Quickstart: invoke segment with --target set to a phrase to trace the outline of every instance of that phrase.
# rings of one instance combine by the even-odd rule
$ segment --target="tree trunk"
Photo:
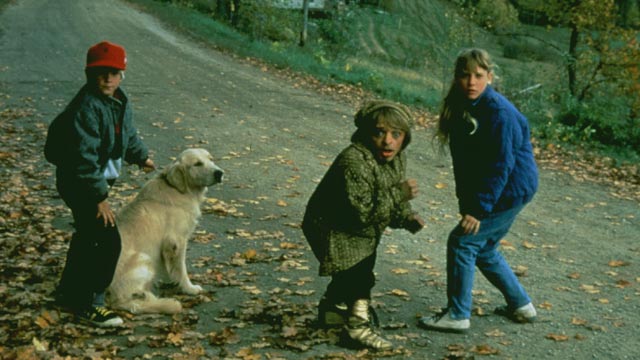
[[[300,35],[300,40],[299,45],[300,47],[304,47],[306,43],[307,37],[308,16],[309,4],[309,0],[304,0],[303,3],[303,24],[302,29]]]
[[[572,96],[575,96],[577,92],[576,85],[576,78],[577,48],[579,36],[580,35],[576,25],[572,23],[571,28],[571,33],[569,47],[569,55],[567,71],[568,70],[569,89]]]

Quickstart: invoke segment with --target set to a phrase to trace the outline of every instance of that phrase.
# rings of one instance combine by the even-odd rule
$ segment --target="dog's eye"
[[[201,161],[199,161],[195,163],[195,166],[202,166],[205,164]]]

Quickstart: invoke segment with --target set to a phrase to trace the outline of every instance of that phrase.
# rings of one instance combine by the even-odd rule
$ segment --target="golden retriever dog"
[[[201,215],[200,206],[204,200],[207,187],[221,182],[224,171],[215,165],[209,152],[203,149],[189,149],[182,152],[177,159],[154,178],[145,184],[137,196],[117,214],[117,224],[121,235],[122,247],[113,280],[107,292],[109,304],[114,308],[126,310],[132,313],[179,313],[182,309],[180,302],[173,298],[159,298],[153,292],[154,285],[163,282],[176,283],[179,290],[187,294],[197,294],[204,290],[200,286],[192,284],[187,274],[186,259],[187,242],[193,233]]]

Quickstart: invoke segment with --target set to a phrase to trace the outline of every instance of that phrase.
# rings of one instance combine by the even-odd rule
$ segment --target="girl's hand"
[[[404,195],[406,200],[411,200],[415,198],[416,198],[419,193],[418,187],[417,180],[413,179],[409,179],[400,183],[400,187],[402,192]]]
[[[481,222],[471,215],[467,214],[462,216],[464,217],[461,219],[460,224],[464,231],[464,234],[471,234],[476,235],[478,232],[480,228]]]
[[[104,222],[104,226],[110,225],[112,227],[116,226],[115,225],[115,215],[111,209],[106,199],[97,204],[97,213],[96,218],[98,219],[102,218]]]

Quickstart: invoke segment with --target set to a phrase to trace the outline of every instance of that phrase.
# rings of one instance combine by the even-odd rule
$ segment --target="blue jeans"
[[[518,213],[523,209],[524,205],[504,211],[494,213],[481,220],[481,225],[478,233],[465,235],[460,225],[453,229],[449,236],[447,248],[447,287],[448,309],[451,317],[458,320],[471,318],[472,292],[476,265],[482,273],[503,295],[510,309],[514,309],[528,304],[531,300],[506,261],[497,249],[500,241],[508,232]]]

